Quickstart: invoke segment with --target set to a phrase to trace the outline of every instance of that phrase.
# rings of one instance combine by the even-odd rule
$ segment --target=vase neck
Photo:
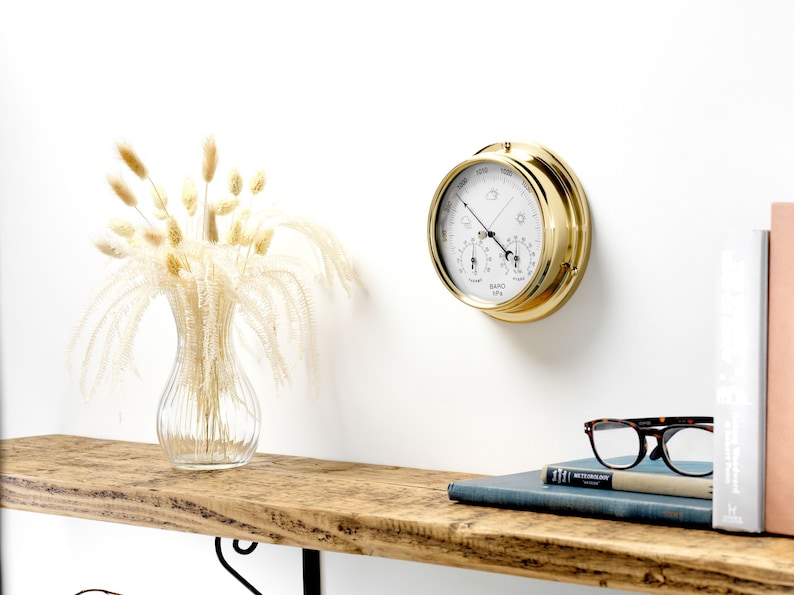
[[[230,349],[232,322],[236,308],[236,303],[218,283],[187,283],[168,292],[168,298],[174,318],[181,350],[188,346],[197,351],[205,354],[209,350],[226,351]]]

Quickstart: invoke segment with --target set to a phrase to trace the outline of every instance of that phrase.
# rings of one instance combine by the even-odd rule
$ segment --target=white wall
[[[794,197],[789,179],[794,151],[794,4],[779,2],[631,1],[373,2],[108,2],[7,1],[0,17],[0,297],[2,436],[66,433],[154,442],[154,410],[173,355],[172,329],[163,308],[154,308],[139,339],[140,380],[131,383],[127,400],[80,402],[64,366],[66,341],[105,265],[89,239],[122,206],[106,189],[105,174],[114,170],[113,143],[130,141],[158,179],[174,185],[199,166],[201,141],[214,133],[221,153],[221,168],[268,169],[271,196],[329,223],[346,242],[366,287],[349,300],[340,293],[320,297],[325,337],[322,396],[311,403],[300,367],[292,391],[270,395],[266,370],[255,369],[265,416],[260,451],[495,474],[531,469],[546,462],[589,454],[581,423],[594,417],[710,414],[713,334],[709,251],[715,230],[730,227],[768,227],[769,204]],[[487,144],[504,140],[540,142],[559,152],[578,174],[590,200],[594,229],[591,261],[581,287],[567,306],[546,320],[520,326],[497,322],[456,302],[437,281],[426,248],[426,215],[435,187],[449,168]],[[147,592],[245,593],[215,562],[210,538],[3,510],[3,593],[74,593],[97,585],[129,595]],[[322,560],[326,593],[584,593],[586,588],[376,559],[326,554]],[[299,593],[299,550],[271,546],[258,553],[249,577],[268,593]]]

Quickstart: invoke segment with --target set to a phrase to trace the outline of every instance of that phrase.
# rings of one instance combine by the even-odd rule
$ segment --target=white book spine
[[[764,531],[765,445],[766,435],[766,388],[768,261],[769,232],[765,230],[726,231],[720,238],[716,340],[716,376],[714,426],[713,527],[724,530],[755,533]]]

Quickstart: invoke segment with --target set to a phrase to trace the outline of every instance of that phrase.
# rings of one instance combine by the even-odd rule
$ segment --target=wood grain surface
[[[636,591],[674,593],[794,593],[794,539],[764,535],[732,535],[719,532],[470,506],[450,501],[445,490],[449,482],[475,477],[470,474],[260,454],[244,467],[219,471],[185,471],[172,468],[157,445],[55,435],[0,440],[0,504],[8,508],[336,552],[370,555]]]

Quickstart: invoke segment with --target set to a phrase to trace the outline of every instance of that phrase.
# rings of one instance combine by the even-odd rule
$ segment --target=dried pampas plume
[[[235,218],[232,222],[227,233],[227,244],[234,246],[239,245],[241,240],[243,227],[242,222],[239,218]]]
[[[203,178],[208,185],[213,180],[218,163],[217,147],[214,138],[210,136],[204,144],[204,155],[202,171]]]
[[[165,239],[165,233],[160,229],[152,227],[146,227],[142,232],[142,236],[146,242],[155,247],[160,246],[164,243]]]
[[[109,184],[116,195],[128,206],[135,208],[136,210],[148,224],[148,220],[138,207],[138,202],[137,198],[126,183],[120,176],[114,175],[108,175],[107,178]]]
[[[117,235],[128,240],[132,238],[135,233],[135,228],[133,224],[125,219],[113,218],[108,223],[108,228]]]
[[[215,244],[217,243],[219,238],[218,233],[216,214],[215,208],[212,204],[208,206],[205,232],[205,236],[208,242]]]
[[[271,243],[273,236],[273,232],[272,228],[267,230],[264,230],[257,235],[253,241],[253,245],[254,251],[257,255],[265,255]]]
[[[239,198],[227,198],[219,200],[215,203],[215,214],[218,216],[223,216],[227,215],[231,213],[239,206],[240,202]]]
[[[186,178],[183,185],[182,192],[182,202],[186,210],[188,215],[192,217],[196,211],[198,199],[197,191],[192,179]]]
[[[113,243],[106,239],[100,239],[95,242],[95,246],[103,253],[114,258],[124,258],[126,254],[117,244]]]
[[[182,243],[183,239],[183,234],[181,229],[177,221],[173,217],[169,217],[166,222],[166,230],[169,242],[172,247],[178,247]]]
[[[119,155],[132,172],[141,179],[146,179],[148,175],[146,167],[134,151],[128,144],[118,143],[117,148]]]
[[[228,187],[233,196],[237,197],[242,190],[243,182],[242,177],[236,167],[229,172],[228,181]]]
[[[107,179],[109,184],[117,196],[128,206],[137,208],[138,201],[137,198],[126,183],[121,177],[113,175],[108,175]]]
[[[172,252],[168,252],[166,256],[166,267],[169,272],[170,273],[176,276],[179,276],[180,271],[183,267],[182,263],[177,255]]]
[[[266,184],[266,178],[264,170],[259,170],[254,176],[251,180],[249,186],[251,191],[253,195],[260,193],[264,188]]]

